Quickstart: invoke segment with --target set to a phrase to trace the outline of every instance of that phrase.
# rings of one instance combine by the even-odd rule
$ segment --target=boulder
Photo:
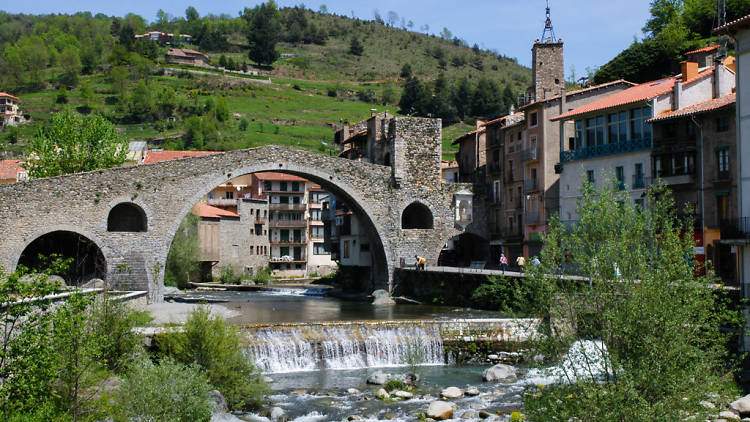
[[[388,291],[381,289],[373,291],[372,295],[374,299],[372,303],[374,305],[394,305],[396,302],[392,299],[390,294]]]
[[[730,403],[729,406],[732,409],[737,411],[741,415],[750,414],[750,394],[749,394],[737,400]]]
[[[390,398],[390,395],[385,389],[381,388],[376,393],[376,397],[379,399],[386,400],[384,399]]]
[[[441,397],[445,398],[446,399],[456,399],[461,398],[464,394],[462,390],[456,387],[450,387],[443,389],[441,392]]]
[[[740,420],[740,416],[738,415],[734,412],[730,411],[723,411],[719,413],[719,417],[728,420]]]
[[[478,414],[480,419],[485,419],[493,415],[489,412],[485,410],[481,410]]]
[[[485,370],[482,377],[484,381],[491,382],[514,382],[517,378],[517,373],[515,368],[509,365],[497,364]]]
[[[55,284],[61,287],[66,287],[67,285],[65,281],[61,276],[57,275],[51,275],[47,276],[42,274],[34,273],[32,274],[27,274],[23,276],[19,279],[19,282],[24,283],[28,283],[37,282],[41,281],[45,276],[46,278],[46,282],[50,284]]]
[[[383,385],[387,382],[389,378],[388,375],[381,371],[377,371],[369,375],[367,380],[367,384],[379,385]]]
[[[263,378],[265,383],[273,383],[273,379],[271,377],[265,376]]]
[[[163,292],[164,295],[179,295],[184,294],[184,291],[183,291],[176,287],[172,286],[165,286]]]
[[[362,418],[356,415],[351,415],[347,417],[348,422],[349,421],[358,421]]]
[[[350,388],[348,389],[347,390],[347,394],[353,395],[361,393],[360,392],[358,389],[354,388]]]
[[[437,420],[441,420],[452,419],[454,412],[457,408],[456,404],[443,401],[432,401],[427,409],[426,416],[430,418]]]
[[[286,420],[286,415],[284,410],[279,407],[273,407],[270,411],[270,420],[273,422],[282,422]]]
[[[408,385],[416,385],[420,380],[419,374],[408,372],[410,373],[401,374],[393,376],[388,375],[388,379],[395,379],[400,381]]]
[[[479,388],[472,386],[468,388],[467,388],[465,392],[466,395],[469,396],[476,396],[480,394]]]
[[[714,404],[708,401],[704,400],[700,401],[699,404],[705,408],[710,409],[715,409],[716,407]]]
[[[496,354],[491,354],[486,357],[490,360],[498,360],[501,358]]]
[[[399,398],[404,399],[406,400],[411,399],[414,397],[414,394],[410,392],[406,391],[402,391],[400,390],[394,392],[393,395]]]
[[[211,390],[209,393],[209,397],[214,404],[213,413],[227,413],[227,406],[226,401],[222,394],[217,390]]]
[[[464,411],[461,416],[462,419],[475,419],[476,417],[476,412],[472,410],[466,410],[468,411]]]
[[[106,283],[102,280],[98,278],[94,278],[92,279],[80,286],[80,288],[85,289],[106,288]]]

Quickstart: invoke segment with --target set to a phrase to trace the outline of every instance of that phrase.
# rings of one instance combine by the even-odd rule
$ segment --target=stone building
[[[202,52],[190,49],[174,48],[170,48],[165,55],[166,63],[185,64],[199,66],[210,66],[210,60],[208,56]]]
[[[459,180],[465,183],[485,183],[487,156],[485,124],[487,119],[478,118],[476,122],[476,129],[459,137],[452,142],[452,145],[458,145],[459,150],[456,154],[456,158],[459,168]]]
[[[26,122],[26,119],[18,106],[19,104],[19,98],[4,92],[0,92],[0,127],[5,126],[15,126]]]

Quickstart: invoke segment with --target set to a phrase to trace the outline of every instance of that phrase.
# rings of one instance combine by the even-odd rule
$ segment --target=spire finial
[[[551,20],[550,13],[550,9],[549,0],[547,0],[546,15],[546,19],[545,26],[541,39],[540,37],[541,42],[555,42],[557,41],[555,36],[554,31]]]

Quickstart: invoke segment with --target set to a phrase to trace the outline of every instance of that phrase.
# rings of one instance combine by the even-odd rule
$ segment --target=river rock
[[[172,286],[165,286],[163,291],[164,295],[181,295],[185,292],[176,287]]]
[[[408,385],[415,385],[419,382],[420,378],[419,374],[409,372],[404,374],[394,375],[387,375],[388,379],[395,379],[400,381]]]
[[[102,280],[98,278],[93,278],[84,284],[79,287],[85,289],[101,288],[105,288],[106,286],[105,282]]]
[[[434,401],[430,403],[425,416],[432,418],[436,420],[443,420],[452,418],[454,412],[457,408],[456,404],[443,401]]]
[[[245,422],[241,419],[240,419],[236,416],[230,413],[213,413],[211,417],[210,422]]]
[[[215,413],[223,413],[227,412],[227,406],[226,401],[222,394],[217,390],[211,390],[209,393],[209,397],[214,404],[213,411]]]
[[[284,411],[284,410],[279,407],[272,407],[270,413],[270,420],[273,422],[282,422],[286,420],[286,415]]]
[[[486,357],[490,360],[498,360],[501,358],[496,354],[491,354]]]
[[[388,291],[381,289],[373,291],[372,295],[374,299],[372,303],[374,305],[393,305],[396,303],[391,297]]]
[[[464,392],[460,389],[456,387],[449,387],[444,389],[441,392],[441,397],[448,399],[457,399],[462,397]]]
[[[400,390],[393,393],[394,397],[395,396],[406,400],[411,399],[414,397],[414,394],[410,392],[406,391],[402,391]]]
[[[348,389],[347,390],[347,394],[353,395],[361,393],[360,392],[358,389],[354,388],[350,388]]]
[[[464,412],[463,412],[461,416],[462,419],[475,419],[476,417],[476,412],[472,410],[468,410]]]
[[[469,396],[478,396],[480,393],[479,389],[476,387],[472,386],[468,388],[467,388],[465,392],[466,395]]]
[[[485,370],[482,376],[483,380],[489,382],[514,382],[517,378],[517,373],[515,368],[509,365],[497,364]]]
[[[722,418],[729,420],[740,420],[740,416],[734,412],[730,411],[723,411],[719,413],[719,417]]]
[[[351,415],[347,417],[348,422],[349,421],[358,421],[362,418],[356,415]]]
[[[714,404],[708,401],[704,400],[703,400],[699,402],[699,405],[703,406],[704,408],[711,409],[715,409],[716,407]]]
[[[381,388],[376,392],[376,396],[377,398],[385,400],[385,399],[390,398],[390,395],[385,389]]]
[[[729,408],[737,411],[741,415],[750,414],[750,394],[749,394],[737,400],[730,403]]]
[[[388,375],[381,371],[377,371],[369,375],[367,382],[368,384],[379,385],[383,385],[387,382],[389,378]]]
[[[489,417],[493,414],[485,410],[481,410],[478,414],[479,418],[484,419],[488,418]]]

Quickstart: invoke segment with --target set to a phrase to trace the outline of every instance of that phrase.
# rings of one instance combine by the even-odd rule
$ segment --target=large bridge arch
[[[163,269],[172,240],[184,216],[213,188],[234,177],[254,172],[273,171],[294,174],[308,179],[345,200],[369,226],[378,243],[373,250],[380,254],[373,268],[380,271],[380,284],[384,286],[392,280],[393,271],[401,259],[419,254],[426,257],[430,263],[436,262],[441,248],[447,240],[461,232],[454,224],[453,195],[467,186],[440,183],[440,137],[435,137],[434,146],[425,154],[403,164],[401,168],[366,163],[281,147],[269,146],[134,166],[116,168],[8,184],[0,185],[0,232],[4,237],[0,244],[0,264],[6,271],[15,269],[18,258],[25,247],[37,237],[54,228],[79,233],[95,242],[103,252],[107,263],[108,281],[118,288],[133,290],[149,290],[152,299],[160,301],[163,283]],[[148,223],[146,232],[107,231],[107,218],[113,206],[121,202],[135,203],[146,213]],[[405,229],[401,227],[401,215],[405,207],[416,201],[428,208],[434,217],[432,229]],[[414,148],[424,148],[425,142],[413,142]]]

